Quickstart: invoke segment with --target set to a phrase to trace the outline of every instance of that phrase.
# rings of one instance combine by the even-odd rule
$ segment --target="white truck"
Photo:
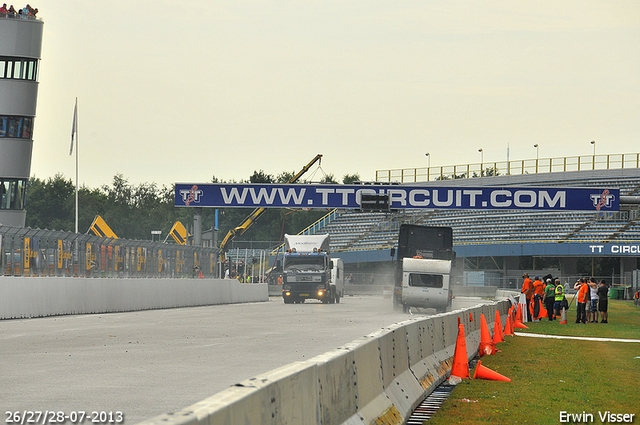
[[[307,298],[316,299],[326,303],[332,303],[339,302],[343,292],[344,273],[341,260],[337,259],[338,266],[334,268],[334,263],[330,256],[329,235],[291,235],[285,234],[285,251],[282,268],[283,282],[283,299],[286,304],[295,303],[303,303]]]
[[[410,307],[425,308],[434,308],[438,312],[445,312],[452,302],[452,293],[451,289],[453,265],[455,258],[452,241],[452,229],[447,227],[434,227],[403,224],[400,229],[398,243],[398,255],[396,265],[393,301],[395,307],[401,307],[406,313]]]

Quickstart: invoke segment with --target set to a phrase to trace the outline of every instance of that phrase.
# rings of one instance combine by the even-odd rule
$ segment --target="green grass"
[[[497,345],[502,352],[495,355],[482,357],[482,365],[510,378],[512,382],[465,379],[452,393],[439,412],[427,423],[431,425],[456,423],[463,424],[487,423],[492,424],[560,424],[560,411],[579,414],[585,412],[593,414],[594,423],[601,423],[598,412],[627,413],[635,414],[633,423],[640,423],[640,357],[640,343],[604,342],[517,337],[506,337],[507,341]],[[529,330],[517,329],[524,332],[561,335],[640,339],[640,309],[630,302],[610,301],[608,324],[575,324],[575,308],[573,308],[567,325],[545,321],[527,324]]]

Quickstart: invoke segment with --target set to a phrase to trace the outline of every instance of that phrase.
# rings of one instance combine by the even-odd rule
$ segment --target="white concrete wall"
[[[495,303],[424,318],[415,318],[386,328],[307,361],[294,363],[244,381],[213,396],[175,413],[161,415],[143,422],[147,425],[251,424],[288,424],[359,425],[375,423],[402,424],[417,405],[449,376],[457,338],[458,321],[464,324],[468,359],[474,358],[478,350],[481,330],[480,318],[483,313],[489,329],[493,330],[496,311],[500,312],[504,324],[509,305],[506,300]]]
[[[232,279],[116,279],[53,277],[8,277],[0,276],[0,319],[25,318],[72,314],[104,313],[222,304],[268,301],[268,289],[266,284],[244,284]]]

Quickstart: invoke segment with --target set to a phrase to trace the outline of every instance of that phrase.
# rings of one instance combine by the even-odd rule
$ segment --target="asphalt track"
[[[123,411],[125,423],[132,424],[164,413],[178,410],[210,396],[243,380],[295,361],[305,360],[338,347],[384,327],[407,319],[408,315],[393,310],[390,299],[372,296],[345,297],[340,304],[327,305],[312,301],[302,304],[284,305],[281,298],[273,298],[267,302],[106,314],[84,315],[0,321],[0,404],[2,423],[6,423],[10,411],[103,412]],[[468,307],[480,303],[480,299],[456,298],[452,308]]]

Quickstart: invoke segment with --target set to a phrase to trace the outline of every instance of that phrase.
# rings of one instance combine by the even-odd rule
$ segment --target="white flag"
[[[77,129],[77,97],[76,100],[74,110],[72,128],[71,134],[71,138],[70,155],[73,153],[74,137],[76,135]]]

